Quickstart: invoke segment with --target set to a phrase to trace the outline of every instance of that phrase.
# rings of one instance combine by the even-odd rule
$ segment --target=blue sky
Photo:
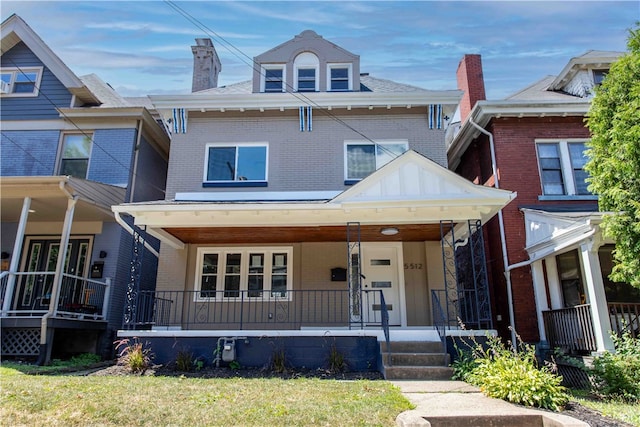
[[[571,58],[592,50],[624,51],[629,30],[640,17],[640,1],[412,1],[408,2],[364,1],[173,1],[175,5],[193,17],[190,21],[164,1],[3,1],[0,11],[3,21],[14,12],[21,16],[77,75],[95,73],[125,96],[190,92],[192,67],[191,47],[196,37],[212,37],[222,63],[219,86],[251,79],[251,70],[247,57],[251,58],[280,44],[307,29],[312,29],[329,41],[361,56],[361,70],[374,76],[435,90],[456,88],[455,74],[459,61],[465,53],[481,54],[488,100],[503,98],[548,75],[556,75]],[[197,20],[204,29],[198,27],[192,20]]]

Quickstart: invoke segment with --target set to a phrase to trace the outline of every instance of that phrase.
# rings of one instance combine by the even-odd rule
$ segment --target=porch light
[[[380,230],[380,233],[387,236],[390,236],[398,234],[399,230],[397,228],[393,227],[388,227]]]

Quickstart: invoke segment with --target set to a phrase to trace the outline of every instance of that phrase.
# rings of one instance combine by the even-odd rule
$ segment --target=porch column
[[[536,306],[537,320],[541,345],[547,346],[544,322],[542,312],[549,310],[549,306],[547,302],[547,294],[545,286],[545,281],[542,260],[539,260],[532,263],[531,267],[535,298]]]
[[[598,246],[594,244],[593,240],[590,238],[588,242],[581,244],[580,249],[580,256],[584,271],[585,290],[587,294],[587,300],[589,304],[593,322],[597,351],[599,353],[606,351],[614,351],[614,347],[613,342],[610,336],[611,326],[606,298],[598,254]]]
[[[73,196],[72,198],[68,199],[68,203],[61,235],[60,245],[51,293],[51,297],[49,305],[49,313],[54,314],[57,312],[58,299],[60,294],[68,246],[76,203],[77,203],[77,196]]]
[[[19,267],[20,257],[22,249],[31,200],[30,196],[23,199],[23,205],[14,243],[14,246],[9,269],[10,275],[9,273],[3,304],[1,308],[2,316],[11,310],[12,303],[15,286],[16,277],[13,273],[17,272]]]
[[[560,284],[559,277],[557,269],[557,265],[555,256],[550,256],[544,259],[547,272],[547,281],[549,288],[549,293],[551,304],[551,309],[555,310],[556,309],[564,308],[564,303],[562,293],[562,289]]]

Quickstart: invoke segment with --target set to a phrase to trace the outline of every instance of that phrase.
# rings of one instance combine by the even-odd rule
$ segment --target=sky
[[[77,76],[94,73],[124,96],[136,96],[190,93],[193,58],[191,50],[196,38],[211,38],[222,62],[219,86],[251,79],[251,58],[293,38],[304,30],[311,29],[326,39],[355,54],[360,55],[362,71],[374,76],[433,90],[456,90],[456,69],[463,54],[480,54],[482,58],[487,99],[502,99],[549,75],[557,75],[570,59],[591,50],[625,51],[629,31],[640,18],[640,1],[302,1],[98,1],[4,1],[0,3],[1,20],[18,13]]]

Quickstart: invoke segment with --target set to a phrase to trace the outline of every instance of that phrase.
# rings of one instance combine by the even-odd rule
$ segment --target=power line
[[[259,73],[263,78],[267,75],[262,73],[262,69],[256,66],[252,58],[247,55],[241,50],[211,29],[178,5],[173,0],[164,0],[165,3],[194,25],[221,44],[242,62],[253,70]],[[283,81],[286,88],[286,92],[308,105],[318,108],[321,112],[367,140],[372,143],[378,148],[395,158],[401,155],[395,153],[383,145],[378,143],[367,135],[350,125],[327,109],[323,107],[308,97],[302,92],[297,92],[292,85]]]
[[[125,165],[99,144],[94,141],[94,135],[86,132],[81,128],[70,118],[62,111],[58,108],[61,108],[52,101],[47,95],[37,84],[36,82],[31,80],[18,64],[16,64],[10,57],[9,60],[18,71],[29,80],[28,81],[34,84],[34,87],[38,90],[38,94],[43,96],[58,112],[67,121],[71,124],[84,136],[91,140],[92,146],[96,146],[116,163],[122,167],[130,175],[132,175],[137,178],[138,174],[131,171],[131,167]],[[148,182],[144,185],[148,185],[164,194],[166,193],[165,189],[156,186],[152,183]],[[11,142],[15,144],[15,140]]]

